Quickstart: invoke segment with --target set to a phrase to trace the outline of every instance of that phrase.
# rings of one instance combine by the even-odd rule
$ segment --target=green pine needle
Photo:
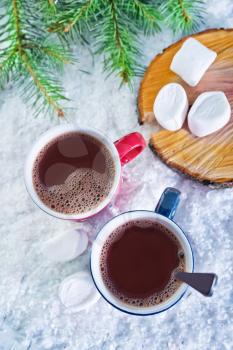
[[[55,113],[59,116],[64,117],[63,102],[67,100],[57,76],[57,71],[63,71],[64,65],[75,62],[69,44],[73,41],[88,44],[90,40],[95,48],[95,53],[103,55],[104,68],[109,74],[116,73],[120,78],[122,82],[131,84],[133,77],[142,74],[144,69],[140,62],[142,55],[142,43],[140,39],[141,35],[151,35],[160,30],[161,23],[165,22],[175,31],[189,32],[194,31],[203,23],[204,6],[202,1],[194,0],[60,0],[0,0],[0,87],[4,87],[10,80],[16,83],[25,101],[33,106],[36,114],[48,112]]]
[[[165,18],[165,22],[175,31],[181,31],[185,33],[189,33],[193,31],[197,31],[200,25],[203,24],[204,5],[204,1],[194,0],[167,0],[162,3],[161,10]]]
[[[123,6],[123,10],[126,11],[127,14],[131,20],[135,23],[136,27],[146,35],[151,35],[160,30],[160,24],[162,20],[162,16],[160,11],[157,7],[154,1],[144,1],[144,2],[140,0],[130,0],[128,1],[122,1]]]
[[[58,5],[57,10],[57,14],[54,19],[49,22],[49,32],[60,32],[69,33],[72,39],[75,40],[77,37],[82,39],[82,36],[84,32],[91,27],[91,22],[95,19],[97,14],[99,10],[99,6],[100,0],[86,0],[82,1],[76,0],[61,0]]]
[[[103,53],[104,57],[104,68],[111,74],[115,71],[120,77],[123,82],[130,83],[132,78],[135,74],[136,71],[140,71],[141,67],[137,62],[137,58],[139,58],[141,54],[137,39],[135,27],[128,20],[128,26],[125,25],[127,18],[124,13],[124,3],[122,9],[119,2],[118,6],[115,0],[106,0],[102,12],[102,20],[98,22],[96,29],[94,33],[97,50],[96,53]]]
[[[142,32],[147,35],[152,34],[160,29],[159,24],[162,17],[154,1],[127,0],[77,0],[73,1],[69,0],[63,0],[58,7],[58,13],[55,17],[55,21],[49,25],[49,30],[53,32],[67,33],[70,39],[74,40],[78,37],[79,39],[91,35],[94,37],[94,44],[96,48],[96,53],[100,53],[104,55],[104,68],[110,74],[116,72],[120,77],[123,82],[130,83],[133,77],[142,73],[142,66],[138,61],[141,55],[140,44],[138,38],[138,34]]]
[[[62,92],[61,85],[55,77],[54,68],[61,69],[64,64],[73,61],[72,55],[59,44],[57,45],[49,41],[47,32],[43,28],[43,23],[40,19],[39,6],[37,12],[35,12],[36,6],[33,7],[31,1],[19,0],[4,0],[1,9],[4,12],[0,20],[6,26],[0,26],[0,32],[1,44],[6,48],[0,52],[0,83],[3,87],[11,78],[16,82],[25,100],[34,106],[36,113],[44,110],[54,112],[61,117],[65,115],[60,102],[66,99]]]

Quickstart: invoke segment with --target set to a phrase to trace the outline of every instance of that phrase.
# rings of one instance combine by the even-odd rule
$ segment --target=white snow
[[[68,222],[48,216],[35,206],[26,192],[23,177],[23,169],[25,157],[34,140],[44,131],[57,124],[59,120],[41,116],[35,119],[17,95],[17,90],[14,89],[0,93],[0,114],[1,126],[0,149],[0,196],[1,200],[0,221],[0,350],[7,350],[62,350],[224,350],[233,350],[232,322],[233,316],[233,290],[232,286],[233,274],[233,189],[213,190],[179,175],[166,166],[147,148],[140,157],[125,167],[123,172],[124,180],[120,195],[110,207],[87,222],[80,223]],[[74,229],[84,230],[92,241],[102,225],[114,215],[127,210],[142,209],[153,210],[165,186],[174,186],[182,191],[182,199],[175,220],[186,231],[194,250],[196,271],[208,271],[217,273],[220,279],[213,298],[204,298],[198,293],[190,289],[183,300],[168,311],[158,315],[147,317],[136,317],[124,314],[114,309],[101,298],[89,310],[76,313],[68,313],[58,300],[58,289],[61,282],[67,277],[77,272],[89,269],[89,250],[75,260],[65,263],[54,263],[44,259],[40,252],[41,245],[49,239]],[[118,90],[119,82],[117,78],[111,77],[106,81],[100,62],[101,58],[96,58],[94,66],[87,50],[77,47],[80,63],[66,70],[64,82],[76,108],[69,115],[65,121],[75,121],[80,125],[94,126],[103,131],[114,141],[125,134],[134,130],[140,131],[148,138],[154,127],[138,126],[136,101],[139,79],[132,95],[127,87]],[[221,0],[221,12],[215,10],[216,6],[220,7],[220,1],[212,0],[207,3],[211,11],[206,14],[206,27],[233,27],[233,9],[229,0]],[[143,63],[148,64],[155,54],[178,39],[180,35],[175,36],[165,28],[162,32],[149,39],[143,39],[143,47],[146,57]],[[85,74],[78,69],[88,70],[92,75]]]

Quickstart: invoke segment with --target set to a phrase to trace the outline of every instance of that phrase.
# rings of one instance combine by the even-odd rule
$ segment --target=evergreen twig
[[[56,70],[62,70],[65,64],[75,62],[68,44],[72,40],[78,40],[87,44],[90,36],[98,54],[103,54],[104,60],[104,67],[108,74],[117,73],[123,82],[130,83],[133,77],[142,74],[143,68],[140,63],[140,58],[142,54],[140,34],[150,35],[160,30],[160,24],[163,20],[175,30],[186,32],[196,30],[203,21],[204,6],[202,0],[61,0],[57,1],[51,0],[1,0],[0,5],[0,86],[3,87],[9,80],[13,80],[19,88],[25,101],[30,103],[35,109],[36,113],[50,111],[62,117],[64,113],[61,103],[66,100],[62,87],[56,76]]]
[[[71,39],[75,39],[78,33],[79,38],[87,32],[93,34],[94,39],[94,44],[97,48],[96,53],[104,53],[104,68],[110,73],[117,72],[123,82],[130,83],[133,76],[141,74],[142,68],[138,61],[141,54],[138,35],[141,30],[146,34],[151,34],[159,30],[159,22],[162,18],[153,1],[129,0],[130,1],[118,0],[91,0],[77,1],[63,0],[60,4],[60,10],[53,23],[49,26],[49,30],[55,32],[62,32],[69,33]]]
[[[129,18],[130,18],[134,21],[136,25],[139,30],[142,30],[145,35],[150,35],[160,30],[160,23],[162,19],[162,16],[159,9],[156,5],[154,1],[150,1],[144,2],[140,0],[130,0],[126,2],[125,3],[125,8],[128,14]]]
[[[141,68],[140,64],[137,63],[136,57],[139,57],[141,53],[138,45],[135,27],[129,22],[127,26],[125,24],[126,19],[123,10],[119,5],[117,7],[117,2],[113,0],[106,0],[106,6],[103,13],[102,19],[98,24],[94,35],[95,35],[97,49],[96,53],[104,53],[104,68],[110,73],[117,72],[123,82],[130,83],[131,79]]]
[[[76,39],[77,37],[83,39],[82,35],[85,31],[91,27],[91,22],[94,20],[99,9],[99,5],[100,1],[98,0],[86,0],[82,1],[78,0],[62,0],[58,6],[58,12],[54,20],[50,21],[49,26],[49,32],[60,32],[69,33],[72,39]]]
[[[42,29],[42,22],[35,29],[33,23],[34,17],[31,6],[31,2],[23,0],[4,0],[4,8],[2,5],[3,14],[0,23],[4,23],[7,28],[7,36],[5,35],[4,27],[0,27],[0,36],[2,39],[2,44],[7,48],[0,52],[0,81],[2,86],[11,78],[15,81],[22,92],[22,96],[26,102],[31,101],[37,114],[40,111],[50,111],[54,112],[60,117],[64,116],[64,112],[60,104],[61,101],[66,99],[62,92],[61,86],[55,77],[52,67],[60,68],[65,63],[72,60],[71,54],[58,44],[50,43],[48,40],[46,31]],[[50,67],[49,71],[46,67]]]
[[[175,31],[180,31],[188,33],[192,31],[196,31],[203,22],[204,6],[204,2],[200,0],[167,0],[162,3],[161,10],[165,18],[165,22]]]

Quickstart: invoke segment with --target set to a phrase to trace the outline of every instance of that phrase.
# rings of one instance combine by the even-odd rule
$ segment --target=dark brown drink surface
[[[127,304],[144,307],[154,305],[165,301],[179,288],[180,282],[176,281],[174,277],[174,270],[184,271],[185,267],[185,257],[180,243],[173,233],[159,223],[144,220],[140,221],[129,222],[120,227],[113,232],[103,246],[101,257],[101,272],[105,284],[115,296]]]
[[[108,196],[113,184],[115,173],[115,169],[114,162],[109,150],[100,141],[89,135],[76,132],[70,132],[53,139],[40,151],[34,163],[33,170],[33,179],[34,187],[41,200],[50,208],[59,212],[68,214],[83,213],[96,207]]]

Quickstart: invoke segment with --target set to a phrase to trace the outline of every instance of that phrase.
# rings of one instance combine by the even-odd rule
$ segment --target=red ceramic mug
[[[136,132],[131,133],[114,142],[112,142],[100,132],[91,128],[81,128],[76,125],[66,124],[57,126],[49,130],[42,135],[33,146],[28,155],[25,165],[25,181],[26,187],[33,201],[45,212],[57,218],[69,220],[85,220],[99,212],[109,204],[118,191],[121,181],[121,168],[140,154],[146,146],[146,143],[143,137],[140,133]],[[61,213],[51,209],[42,202],[35,189],[33,183],[32,172],[35,159],[43,147],[55,138],[66,133],[70,133],[71,132],[78,132],[89,135],[95,138],[105,145],[110,152],[114,161],[115,167],[115,177],[110,191],[106,198],[95,208],[86,212],[77,214],[69,214]]]

